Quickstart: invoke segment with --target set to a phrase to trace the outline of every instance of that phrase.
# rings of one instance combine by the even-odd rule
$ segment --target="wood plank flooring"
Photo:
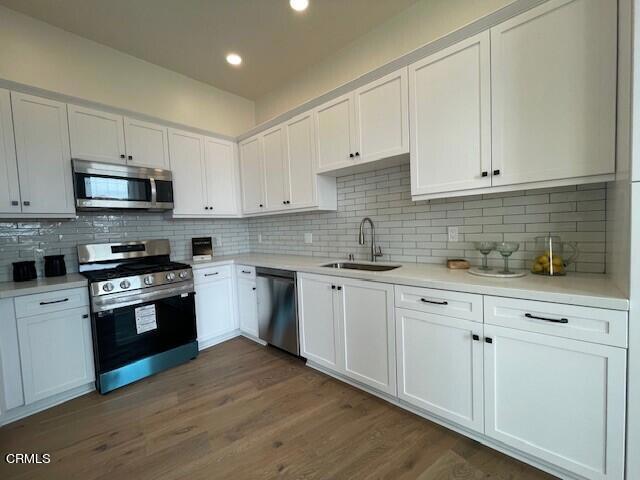
[[[0,479],[156,480],[161,479],[366,479],[514,479],[533,480],[554,478],[542,472],[304,366],[303,362],[272,348],[265,348],[243,338],[237,338],[203,352],[195,361],[102,396],[92,393],[0,429]],[[6,452],[38,452],[51,454],[52,462],[47,465],[9,465],[4,462]]]

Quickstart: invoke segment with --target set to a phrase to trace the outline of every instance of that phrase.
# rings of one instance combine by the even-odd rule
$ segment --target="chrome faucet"
[[[375,262],[377,258],[383,256],[382,251],[379,245],[376,249],[375,240],[375,229],[373,221],[368,217],[366,217],[361,220],[359,231],[359,245],[365,245],[364,225],[367,221],[370,225],[371,229],[371,256],[370,261]]]

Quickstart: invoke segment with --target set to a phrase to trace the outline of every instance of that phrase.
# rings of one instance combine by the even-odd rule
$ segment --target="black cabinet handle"
[[[485,337],[485,342],[490,344],[493,343],[493,339],[489,337]]]
[[[252,290],[255,291],[256,289],[256,287],[252,287]]]
[[[448,305],[448,302],[446,301],[436,301],[430,300],[423,298],[420,299],[420,300],[425,303],[427,303],[439,305]]]
[[[342,290],[342,286],[338,286],[337,289],[338,290]]]
[[[82,317],[84,319],[89,318],[89,315],[87,314],[83,314]]]
[[[532,319],[541,320],[549,322],[556,323],[567,324],[569,319],[565,318],[555,319],[542,317],[533,315],[529,313],[525,313],[525,317]]]
[[[472,338],[474,341],[479,341],[479,335],[475,334],[474,335],[473,333]]]
[[[250,271],[242,270],[241,273],[248,274],[252,273]]]
[[[13,200],[12,202],[11,200],[11,205],[13,206],[17,206],[19,205],[19,201],[15,200]]]
[[[216,272],[212,273],[208,273],[204,275],[205,277],[217,275],[220,272]]]
[[[331,285],[331,288],[335,290],[336,288],[336,286],[335,285]]]
[[[483,171],[481,174],[482,177],[486,177],[488,176],[488,172],[487,171]]]
[[[359,152],[357,152],[356,151],[355,156],[360,156]]]
[[[120,154],[120,158],[125,159],[126,158],[125,154]]]
[[[30,206],[30,201],[23,201],[23,205],[28,206]]]
[[[40,302],[40,305],[44,306],[45,305],[55,304],[62,303],[69,301],[69,299],[68,298],[64,298],[64,299],[52,301],[46,301]]]
[[[500,175],[500,171],[501,170],[497,169],[493,171],[493,175]]]
[[[353,158],[354,156],[353,152],[352,154],[351,152],[349,155],[350,158]]]
[[[288,204],[292,203],[288,200],[284,203]]]
[[[129,155],[128,158],[130,160],[132,160],[133,157],[131,156],[133,155]]]
[[[262,208],[263,206],[263,204],[259,204],[259,207]]]

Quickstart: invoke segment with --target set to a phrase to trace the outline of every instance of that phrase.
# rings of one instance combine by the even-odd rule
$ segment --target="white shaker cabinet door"
[[[344,359],[344,374],[359,382],[391,395],[396,395],[396,371],[394,305],[394,290],[393,285],[355,280],[336,279],[338,304],[336,311],[339,318],[338,324],[340,327],[338,344],[342,349],[341,355]]]
[[[491,28],[492,97],[492,181],[495,186],[615,173],[616,82],[617,48],[617,2],[586,0],[552,0]]]
[[[331,101],[317,108],[314,113],[316,128],[316,136],[318,160],[318,173],[330,171],[341,168],[350,166],[355,164],[355,123],[353,101],[353,94],[350,93]]]
[[[23,213],[36,214],[71,214],[75,212],[72,180],[71,161],[66,104],[43,98],[12,92],[11,94],[21,197]]]
[[[342,361],[340,353],[337,322],[338,318],[334,314],[334,306],[336,290],[336,285],[331,277],[304,274],[298,276],[298,305],[300,321],[300,341],[301,355],[311,361],[317,364],[338,372],[342,371]]]
[[[405,309],[396,309],[396,337],[398,356],[398,394],[399,398],[438,416],[484,434],[483,389],[483,359],[482,324],[468,320]]]
[[[264,211],[264,184],[263,167],[260,137],[256,136],[244,141],[239,145],[240,155],[240,162],[242,190],[242,207],[244,213],[258,213]]]
[[[287,180],[285,184],[285,195],[290,203],[286,206],[295,208],[314,205],[317,193],[316,170],[316,148],[312,113],[309,112],[288,121],[286,125],[287,150],[286,155]]]
[[[20,191],[19,187],[13,124],[10,95],[8,90],[0,89],[0,213],[21,213]]]
[[[405,67],[356,90],[354,94],[355,118],[355,138],[354,155],[357,163],[364,163],[402,154],[409,152],[409,125],[408,102],[407,68]]]
[[[624,451],[626,353],[624,349],[501,327],[485,325],[484,365],[485,373],[485,434],[507,445],[590,479],[623,479]]]
[[[266,191],[265,192],[266,208],[269,210],[281,210],[286,208],[285,187],[285,154],[284,131],[283,127],[279,126],[263,134],[262,140],[263,152],[263,159]]]
[[[124,124],[122,116],[106,112],[69,104],[68,107],[70,144],[72,158],[93,161],[126,164],[126,155],[124,135]]]
[[[124,118],[125,134],[125,139],[127,154],[127,163],[131,165],[153,168],[164,169],[169,169],[168,131],[166,127],[152,123],[130,118]]]
[[[210,342],[216,338],[230,333],[237,328],[236,321],[234,303],[234,294],[232,281],[232,277],[228,277],[217,280],[214,280],[195,285],[197,337],[200,348],[205,348],[211,344]]]
[[[256,287],[256,282],[255,278],[238,278],[237,282],[238,288],[238,310],[240,330],[256,338],[259,338],[258,313]]]
[[[208,206],[210,207],[210,213],[214,215],[239,215],[239,208],[237,199],[238,183],[238,171],[235,145],[231,142],[210,137],[204,137],[205,146],[204,169],[206,174]]]
[[[409,80],[411,123],[411,195],[421,195],[487,187],[491,186],[490,47],[489,32],[483,32],[409,66]]]
[[[17,321],[25,400],[26,404],[31,403],[91,382],[95,379],[93,357],[91,329],[88,306],[73,309],[58,311],[53,313],[20,318]]]
[[[174,214],[183,215],[205,215],[209,213],[207,202],[206,181],[203,167],[204,157],[204,142],[202,136],[181,130],[169,129],[169,136],[170,154],[174,196]]]

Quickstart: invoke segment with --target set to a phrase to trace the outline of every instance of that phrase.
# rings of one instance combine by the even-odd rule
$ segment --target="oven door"
[[[195,293],[191,292],[147,302],[98,312],[92,315],[96,368],[98,375],[113,371],[143,359],[195,342],[197,336],[194,297]]]

